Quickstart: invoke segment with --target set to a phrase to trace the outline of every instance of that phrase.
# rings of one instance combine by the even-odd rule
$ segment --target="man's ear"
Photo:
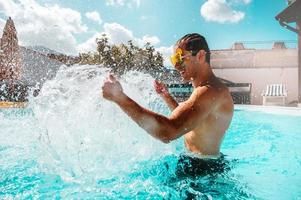
[[[200,50],[199,51],[196,56],[197,56],[197,59],[201,62],[205,61],[206,59],[206,51],[202,49]]]

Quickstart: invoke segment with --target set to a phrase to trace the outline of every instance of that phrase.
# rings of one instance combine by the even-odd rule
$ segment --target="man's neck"
[[[200,70],[201,69],[197,74],[196,77],[192,79],[192,84],[194,88],[199,87],[197,86],[202,86],[210,84],[210,83],[215,77],[208,63],[205,63],[204,66],[200,66]]]

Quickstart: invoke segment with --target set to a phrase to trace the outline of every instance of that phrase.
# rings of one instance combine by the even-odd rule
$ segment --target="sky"
[[[95,51],[96,47],[95,40],[105,33],[109,38],[110,43],[114,44],[125,43],[129,40],[142,47],[146,42],[150,42],[156,49],[164,55],[166,65],[170,65],[168,58],[172,51],[173,44],[185,34],[197,32],[206,37],[210,49],[229,49],[235,41],[247,41],[246,46],[254,41],[263,41],[267,42],[283,40],[288,41],[297,41],[296,34],[280,26],[274,17],[287,6],[287,0],[0,0],[0,30],[1,36],[6,19],[10,16],[14,21],[18,34],[19,44],[25,46],[41,45],[63,53],[75,55],[81,52]]]

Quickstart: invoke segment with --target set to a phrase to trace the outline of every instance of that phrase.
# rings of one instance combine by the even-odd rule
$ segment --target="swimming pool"
[[[300,146],[301,136],[301,110],[288,108],[245,106],[236,106],[233,120],[222,146],[222,151],[231,164],[231,170],[226,173],[202,177],[177,179],[174,174],[178,156],[185,152],[182,138],[167,145],[160,142],[148,135],[134,123],[115,105],[103,99],[100,95],[100,86],[109,71],[93,66],[77,66],[70,68],[62,68],[55,79],[46,83],[38,97],[30,99],[29,107],[25,109],[0,109],[0,199],[25,199],[31,198],[52,199],[96,199],[182,199],[194,197],[198,199],[301,199],[301,150]],[[126,92],[141,104],[163,114],[168,114],[168,109],[154,92],[151,84],[153,80],[150,76],[144,74],[132,72],[124,76],[121,81]]]

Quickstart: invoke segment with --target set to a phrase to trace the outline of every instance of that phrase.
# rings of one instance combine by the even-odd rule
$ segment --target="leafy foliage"
[[[154,47],[150,43],[146,43],[144,47],[141,48],[133,44],[131,40],[126,44],[114,45],[110,45],[107,38],[104,33],[101,38],[96,39],[97,47],[96,52],[84,53],[80,54],[80,64],[89,64],[93,65],[97,64],[105,66],[111,68],[112,72],[118,74],[123,74],[129,70],[133,70],[145,72],[155,76],[159,72],[163,70],[163,58],[161,53],[156,52]]]

